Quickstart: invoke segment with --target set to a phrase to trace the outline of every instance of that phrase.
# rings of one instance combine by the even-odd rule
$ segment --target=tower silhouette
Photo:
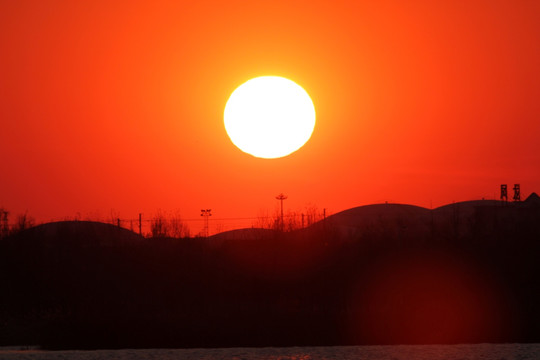
[[[501,188],[500,200],[506,202],[508,201],[507,184],[503,184],[502,183]]]
[[[283,204],[283,200],[287,199],[288,197],[282,193],[275,197],[277,198],[275,199],[280,200],[281,204],[281,223],[280,225],[281,231],[284,231],[284,221]]]
[[[209,217],[212,216],[211,211],[211,209],[202,209],[201,212],[201,216],[205,217],[204,218],[204,226],[203,233],[204,231],[204,236],[207,237],[209,236]]]
[[[513,188],[514,192],[513,200],[516,202],[517,202],[521,201],[520,194],[520,184],[515,184]]]

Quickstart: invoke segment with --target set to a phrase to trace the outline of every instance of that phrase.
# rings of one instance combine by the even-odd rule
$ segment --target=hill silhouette
[[[142,241],[143,237],[129,230],[110,224],[100,222],[88,221],[61,221],[42,224],[25,230],[16,236],[17,241],[39,242],[39,246],[60,246],[64,242],[70,242],[75,243],[79,246],[93,246],[97,247],[122,246]]]
[[[239,239],[248,240],[258,240],[271,237],[275,237],[277,233],[276,230],[257,228],[245,228],[241,229],[236,229],[223,232],[210,236],[210,242],[219,242],[229,240],[241,240]]]
[[[540,342],[540,265],[537,258],[540,251],[540,201],[535,193],[518,204],[484,200],[454,203],[431,210],[410,205],[380,204],[357,207],[335,214],[307,228],[287,233],[258,229],[242,229],[215,235],[207,239],[148,239],[112,225],[90,222],[64,222],[43,224],[0,241],[0,281],[3,291],[0,303],[0,345],[38,344],[46,348],[197,347],[485,342]]]

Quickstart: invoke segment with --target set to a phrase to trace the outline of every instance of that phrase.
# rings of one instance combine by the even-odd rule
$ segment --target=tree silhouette
[[[35,220],[33,217],[29,216],[27,212],[23,213],[25,214],[21,214],[17,215],[16,222],[12,230],[14,232],[12,233],[17,233],[32,227],[35,225]]]

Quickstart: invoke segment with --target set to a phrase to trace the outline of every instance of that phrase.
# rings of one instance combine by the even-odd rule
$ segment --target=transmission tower
[[[209,235],[209,217],[212,216],[211,211],[211,209],[202,209],[201,212],[201,216],[204,217],[204,223],[205,221],[203,232],[205,237],[208,237]]]
[[[501,192],[500,197],[501,201],[507,202],[508,201],[507,184],[502,184],[501,187]]]
[[[1,222],[0,229],[0,237],[3,236],[7,236],[9,232],[9,227],[8,218],[9,212],[7,211],[0,211],[0,218]]]
[[[275,199],[280,200],[281,206],[281,231],[284,231],[284,221],[283,204],[283,200],[286,200],[288,197],[282,193],[275,197],[277,198]]]
[[[520,196],[520,184],[515,184],[513,188],[514,192],[513,200],[516,202],[517,202],[521,201]]]

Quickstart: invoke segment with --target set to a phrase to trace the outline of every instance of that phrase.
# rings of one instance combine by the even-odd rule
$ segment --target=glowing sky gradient
[[[15,214],[27,211],[39,221],[76,215],[107,216],[112,209],[126,218],[136,218],[139,211],[149,215],[158,209],[179,210],[184,218],[198,218],[201,208],[212,208],[215,217],[252,217],[265,210],[272,211],[279,205],[274,196],[282,192],[289,196],[285,203],[288,209],[300,209],[311,203],[334,213],[358,205],[388,201],[429,207],[462,200],[497,197],[500,183],[521,183],[523,195],[540,190],[540,1],[356,1],[260,1],[37,1],[21,0],[0,2],[0,170],[0,205]],[[298,83],[310,94],[317,110],[317,125],[310,141],[291,156],[273,160],[258,159],[242,153],[230,142],[223,125],[223,108],[232,91],[250,78],[266,75],[284,76]]]

